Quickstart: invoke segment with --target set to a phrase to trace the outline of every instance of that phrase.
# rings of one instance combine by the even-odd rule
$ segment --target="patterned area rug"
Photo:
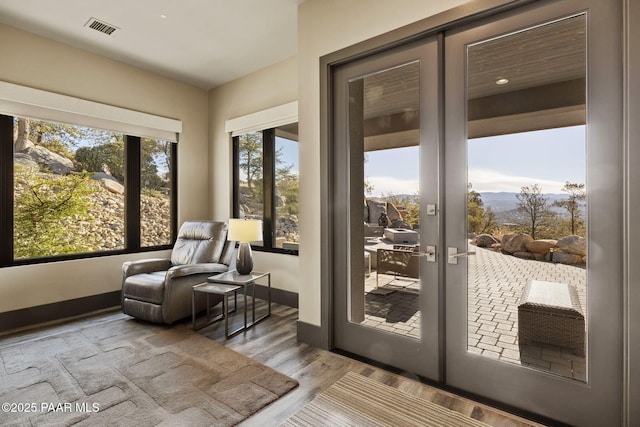
[[[129,425],[140,427],[158,425],[204,425],[227,426],[236,424],[298,386],[297,381],[193,332],[183,325],[171,327],[147,324],[131,319],[119,319],[83,329],[4,347],[0,340],[0,401],[3,405],[0,414],[0,425]]]
[[[349,426],[373,426],[460,427],[464,426],[485,427],[489,425],[462,414],[381,383],[359,374],[350,372],[315,398],[281,425],[289,427],[305,427],[328,426],[334,427]]]

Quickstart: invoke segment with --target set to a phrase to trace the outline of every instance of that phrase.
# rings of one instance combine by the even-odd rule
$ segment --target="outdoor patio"
[[[530,366],[582,381],[586,381],[586,370],[585,357],[578,356],[567,350],[558,347],[530,345],[520,346],[518,342],[518,304],[526,283],[531,279],[566,283],[576,287],[583,313],[586,306],[586,268],[526,260],[470,245],[470,250],[477,254],[468,258],[469,277],[468,322],[468,351],[504,361]],[[378,280],[381,289],[391,292],[386,295],[379,291],[375,291],[376,275],[375,269],[365,280],[365,325],[395,333],[419,338],[420,313],[418,303],[419,281],[382,274]]]

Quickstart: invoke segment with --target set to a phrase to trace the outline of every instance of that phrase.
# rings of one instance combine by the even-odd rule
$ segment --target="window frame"
[[[83,253],[19,259],[14,259],[14,160],[13,142],[14,122],[14,116],[0,113],[0,217],[5,219],[0,222],[0,268],[24,265],[40,264],[61,261],[93,258],[133,253],[149,252],[161,250],[171,249],[175,243],[177,231],[177,143],[171,143],[170,224],[170,242],[164,245],[150,246],[140,246],[141,218],[140,212],[141,180],[141,136],[123,134],[125,138],[125,181],[124,185],[125,189],[125,226],[124,249],[94,251]]]
[[[262,246],[252,245],[252,250],[260,252],[267,252],[299,256],[299,249],[286,249],[275,247],[276,237],[276,205],[275,201],[276,189],[276,128],[270,128],[257,131],[262,133],[262,145],[263,153],[262,157],[263,179],[263,215]],[[232,204],[232,210],[233,218],[240,218],[240,213],[239,193],[240,181],[239,158],[239,151],[240,135],[236,135],[232,137],[232,185],[233,189]]]

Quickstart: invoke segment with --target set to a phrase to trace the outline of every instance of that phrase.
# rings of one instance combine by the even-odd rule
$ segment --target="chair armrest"
[[[198,264],[189,264],[174,266],[169,269],[167,275],[167,279],[173,279],[177,278],[197,274],[215,274],[224,272],[228,271],[228,266],[224,264],[218,263],[200,263]]]
[[[169,259],[157,258],[152,259],[146,259],[134,261],[130,261],[123,263],[122,269],[123,269],[124,278],[134,275],[139,274],[146,273],[150,273],[156,271],[164,271],[168,270],[171,266],[171,262]]]

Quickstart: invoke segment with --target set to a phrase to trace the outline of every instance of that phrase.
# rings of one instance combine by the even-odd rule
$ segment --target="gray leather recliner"
[[[123,278],[121,298],[123,313],[141,319],[153,322],[169,324],[191,315],[192,311],[191,299],[193,286],[207,281],[207,277],[228,271],[235,258],[235,242],[226,241],[228,226],[225,222],[207,221],[186,221],[180,228],[170,259],[154,258],[123,263]],[[205,309],[205,302],[203,298],[198,301],[197,310]],[[222,299],[215,300],[212,295],[212,304],[216,304]]]

